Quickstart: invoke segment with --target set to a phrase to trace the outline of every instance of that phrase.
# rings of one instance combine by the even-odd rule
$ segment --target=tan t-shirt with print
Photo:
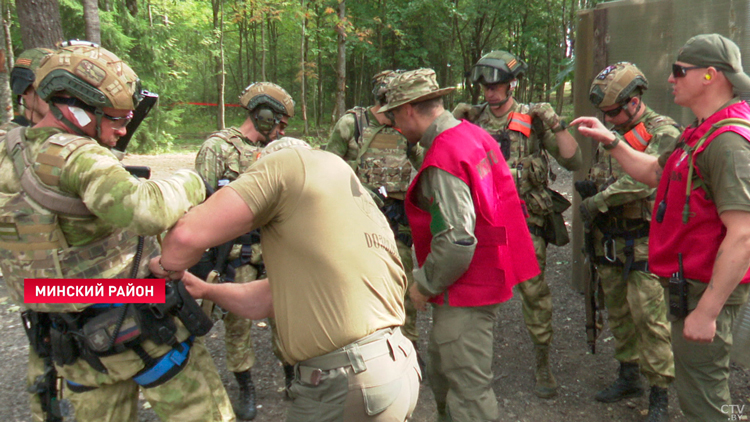
[[[234,182],[228,185],[240,195],[254,214],[253,228],[261,227],[262,249],[271,287],[278,334],[283,357],[291,364],[331,352],[382,328],[402,325],[404,320],[403,299],[406,287],[406,279],[392,232],[385,218],[349,166],[337,156],[327,152],[302,148],[288,148],[271,154],[259,160]]]

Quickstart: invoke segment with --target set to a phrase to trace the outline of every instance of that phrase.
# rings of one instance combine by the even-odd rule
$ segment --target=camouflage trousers
[[[474,307],[453,307],[445,305],[432,305],[433,325],[430,335],[428,350],[429,358],[426,371],[435,399],[440,420],[459,422],[473,422],[496,421],[499,416],[498,403],[492,387],[493,374],[492,372],[494,329],[500,304]]]
[[[729,387],[730,364],[730,353],[733,342],[732,326],[742,306],[747,300],[750,285],[739,285],[730,296],[716,320],[716,333],[712,343],[699,343],[687,340],[683,337],[684,319],[680,319],[672,323],[672,340],[676,372],[675,385],[681,409],[689,422],[706,422],[740,420],[749,412],[746,405],[743,416],[732,412],[739,409],[730,407],[732,403]],[[708,284],[691,281],[688,293],[688,309],[694,309]]]
[[[252,368],[255,362],[255,354],[251,334],[251,329],[254,321],[236,315],[232,313],[227,313],[223,320],[225,327],[225,339],[226,359],[227,369],[232,372],[243,372]],[[257,278],[257,270],[251,265],[243,265],[236,269],[235,279],[235,283],[245,283],[253,281]]]
[[[29,350],[29,355],[27,371],[27,392],[31,388],[38,376],[43,375],[45,370],[43,360],[34,350],[30,345]],[[32,420],[34,422],[46,422],[46,413],[42,410],[40,398],[36,393],[30,393],[29,398]]]
[[[615,338],[615,358],[621,363],[638,363],[642,372],[648,380],[649,385],[665,388],[674,380],[675,373],[674,362],[671,346],[671,328],[667,317],[668,307],[665,298],[665,291],[659,281],[658,277],[651,273],[639,271],[630,271],[626,280],[622,279],[623,267],[599,264],[597,267],[605,297],[605,303],[608,313],[608,324]],[[624,254],[621,259],[625,259]]]
[[[525,324],[534,344],[543,345],[547,345],[551,344],[553,334],[552,323],[552,297],[551,292],[545,278],[545,273],[547,249],[547,244],[543,237],[531,234],[538,263],[541,271],[539,275],[535,277],[517,285],[517,288],[520,293],[522,301],[522,310]]]
[[[83,360],[79,358],[73,365],[57,366],[58,374],[66,379],[64,397],[70,401],[75,410],[75,417],[78,422],[134,422],[138,420],[137,410],[138,408],[139,389],[159,418],[164,421],[183,422],[187,421],[204,422],[233,422],[235,418],[230,402],[213,361],[202,339],[198,338],[194,342],[189,352],[185,366],[180,372],[163,384],[149,388],[141,388],[132,378],[145,367],[140,357],[132,350],[106,357],[101,358],[102,363],[109,373],[104,374],[95,370]],[[171,346],[154,344],[149,341],[142,343],[144,349],[150,356],[159,357],[171,350]],[[93,389],[81,392],[74,392],[70,390],[67,380]]]
[[[403,335],[410,340],[415,342],[419,339],[419,334],[416,326],[417,316],[417,311],[409,295],[409,290],[414,282],[412,271],[413,271],[413,261],[411,248],[398,239],[397,244],[399,255],[407,277],[407,287],[404,299],[405,315],[405,320],[404,324],[401,328]]]

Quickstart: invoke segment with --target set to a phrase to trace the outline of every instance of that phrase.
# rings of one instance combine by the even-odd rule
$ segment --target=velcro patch
[[[95,86],[98,87],[102,84],[107,75],[106,71],[95,64],[87,60],[83,60],[75,67],[75,74],[85,79],[86,81]]]

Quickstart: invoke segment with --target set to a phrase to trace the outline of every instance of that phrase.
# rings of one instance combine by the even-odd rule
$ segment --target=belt
[[[301,382],[317,386],[324,371],[351,366],[356,374],[366,370],[365,362],[382,356],[391,354],[391,340],[396,334],[405,339],[400,333],[400,327],[382,329],[355,342],[327,354],[297,363],[297,374]]]

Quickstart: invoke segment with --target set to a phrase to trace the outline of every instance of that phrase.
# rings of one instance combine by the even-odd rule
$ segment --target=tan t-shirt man
[[[327,152],[302,148],[289,148],[272,153],[255,163],[247,172],[228,185],[242,197],[254,214],[254,228],[262,227],[262,247],[272,293],[274,310],[282,354],[287,362],[294,363],[331,352],[383,328],[402,325],[404,321],[403,299],[406,287],[406,279],[399,257],[393,234],[386,220],[349,166],[337,156]]]

